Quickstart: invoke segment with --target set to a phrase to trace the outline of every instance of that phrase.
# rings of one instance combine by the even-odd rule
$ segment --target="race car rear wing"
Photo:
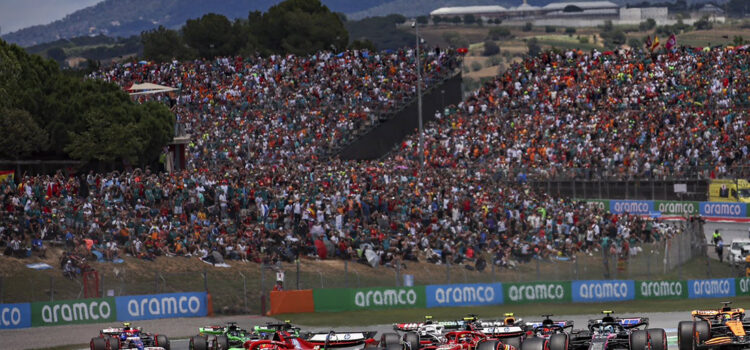
[[[598,325],[603,324],[607,324],[616,323],[626,329],[630,329],[635,328],[642,326],[648,327],[649,323],[649,319],[645,317],[625,318],[614,318],[610,317],[610,318],[599,319],[595,319],[589,320],[589,327]]]
[[[560,327],[564,329],[570,328],[574,328],[574,321],[570,320],[560,320],[558,321],[547,322],[541,321],[531,321],[524,324],[527,329],[532,330],[537,328],[551,325]]]
[[[397,331],[415,331],[424,325],[428,324],[427,322],[414,322],[412,323],[399,323],[393,324],[393,329]],[[443,326],[443,328],[448,330],[459,329],[463,328],[463,322],[455,321],[436,321],[430,323],[430,324]]]
[[[372,339],[376,332],[368,331],[353,331],[351,332],[330,332],[310,333],[306,339],[306,341],[314,345],[324,345],[327,341],[329,346],[334,347],[344,347],[360,345],[365,343],[368,339]]]

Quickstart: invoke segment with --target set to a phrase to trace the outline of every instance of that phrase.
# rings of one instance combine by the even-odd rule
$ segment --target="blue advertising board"
[[[587,281],[572,281],[572,298],[573,302],[595,302],[616,301],[633,300],[635,297],[635,283],[631,280],[591,280]]]
[[[627,213],[635,215],[651,215],[654,211],[654,201],[636,200],[610,200],[610,212],[614,214],[622,214]]]
[[[29,303],[18,303],[16,304],[0,304],[0,330],[5,329],[9,329],[26,328],[31,327],[31,307]]]
[[[440,285],[430,285],[425,287],[426,291],[426,306],[429,308],[436,307],[459,306],[488,305],[495,305],[503,303],[503,291],[501,283],[489,283],[483,284],[462,284]]]
[[[206,292],[194,292],[192,293],[179,293],[148,295],[123,296],[115,297],[118,321],[146,320],[151,319],[186,317],[198,317],[207,315]]]
[[[735,282],[734,278],[726,278],[722,279],[692,280],[688,280],[688,290],[689,292],[688,297],[692,299],[695,298],[706,298],[729,297],[733,297],[736,295]]]
[[[743,203],[709,202],[700,202],[699,207],[700,215],[707,217],[721,217],[744,218],[747,216],[747,205]]]

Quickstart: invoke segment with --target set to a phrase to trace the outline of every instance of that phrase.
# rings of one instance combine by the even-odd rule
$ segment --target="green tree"
[[[59,64],[61,64],[65,61],[66,57],[65,51],[60,47],[55,47],[50,49],[46,51],[47,57],[48,57],[54,60]]]
[[[470,25],[475,23],[476,21],[476,19],[474,15],[472,14],[466,14],[468,15],[464,15],[463,20],[464,24]]]
[[[433,24],[437,25],[443,21],[442,17],[438,16],[433,16],[432,18]]]
[[[708,30],[712,29],[712,24],[709,19],[709,16],[705,15],[707,16],[704,16],[693,24],[696,30]]]
[[[640,48],[643,44],[641,40],[637,38],[630,38],[628,41],[628,46],[632,47],[631,48],[631,49],[636,50]]]
[[[186,47],[182,36],[176,31],[167,29],[160,25],[157,29],[141,33],[141,40],[143,47],[143,54],[145,58],[159,62],[169,61],[173,59],[178,59],[182,60],[194,57],[194,52]]]
[[[376,48],[374,44],[371,40],[367,39],[364,39],[360,40],[354,40],[349,46],[350,49],[357,50],[364,50],[364,49],[368,50],[372,52],[376,51]]]
[[[639,30],[642,31],[646,31],[651,30],[656,27],[656,22],[654,19],[650,18],[646,19],[648,20],[639,23]]]
[[[546,26],[545,27],[545,32],[548,33],[552,33],[556,32],[556,27],[552,26],[548,26],[550,25]]]
[[[498,45],[493,41],[492,40],[488,40],[484,42],[484,49],[482,55],[485,56],[492,56],[497,54],[500,53],[500,49]]]
[[[499,40],[502,38],[507,38],[511,37],[511,33],[509,29],[504,27],[494,27],[489,30],[488,35],[490,39],[495,40]]]
[[[566,27],[564,32],[570,36],[571,36],[576,33],[576,28],[574,27]]]
[[[602,30],[605,32],[609,32],[613,31],[614,28],[613,23],[611,20],[606,20],[604,23],[603,27],[602,25]]]
[[[339,16],[332,12],[318,0],[286,0],[272,7],[263,16],[263,30],[259,33],[252,33],[265,40],[265,48],[272,53],[282,53],[286,52],[301,55],[313,53],[322,50],[342,50],[347,47],[349,40],[348,34]]]
[[[11,158],[44,157],[60,159],[75,159],[113,163],[121,160],[139,164],[151,161],[172,137],[174,124],[173,115],[166,106],[157,103],[138,105],[117,85],[97,80],[83,80],[76,76],[62,73],[55,62],[35,55],[29,55],[20,47],[0,41],[0,91],[4,95],[0,99],[0,111],[2,121],[0,127],[4,142],[14,142],[14,145],[0,143],[0,153]]]
[[[27,157],[33,153],[43,151],[47,145],[47,133],[38,125],[27,111],[18,109],[0,109],[0,135],[4,135],[0,140],[0,157],[7,159],[22,159]]]
[[[451,20],[454,24],[458,24],[462,22],[462,21],[461,17],[457,16],[454,16]]]
[[[526,22],[522,28],[522,31],[526,32],[530,32],[533,28],[533,27],[531,22]]]
[[[541,52],[541,48],[536,37],[532,38],[527,41],[528,54],[533,57],[537,56]]]
[[[416,19],[419,24],[425,25],[429,23],[429,20],[427,16],[418,16]]]
[[[209,13],[198,19],[188,20],[182,28],[182,33],[186,44],[197,52],[200,57],[211,58],[218,56],[224,56],[231,55],[237,52],[235,32],[231,22],[225,16],[213,13]]]

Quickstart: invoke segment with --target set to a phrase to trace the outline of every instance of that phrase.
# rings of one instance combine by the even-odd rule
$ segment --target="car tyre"
[[[229,344],[228,337],[224,335],[219,335],[215,337],[213,350],[226,350],[229,348]]]
[[[413,332],[409,332],[404,335],[404,342],[409,345],[410,350],[418,350],[420,347],[420,338],[418,333]]]
[[[551,334],[549,341],[549,346],[550,350],[568,350],[569,346],[569,339],[567,334],[563,333],[557,334]]]
[[[708,322],[703,320],[699,321],[695,321],[693,325],[693,334],[697,334],[697,339],[693,339],[696,345],[704,342],[710,338],[710,326]]]
[[[506,338],[501,340],[503,344],[513,346],[516,350],[521,350],[522,344],[522,338],[520,337],[513,337],[509,338]]]
[[[107,340],[101,337],[95,337],[97,338],[92,338],[90,344],[90,349],[93,350],[106,350],[107,348]]]
[[[694,321],[680,321],[678,324],[678,350],[691,350],[693,345],[694,340],[693,325]]]
[[[649,335],[650,345],[651,350],[668,350],[667,339],[666,333],[664,329],[658,328],[654,328],[652,329],[647,329],[648,335]]]
[[[403,350],[403,346],[399,343],[395,344],[388,344],[385,349],[386,350]]]
[[[161,347],[165,349],[166,350],[170,350],[170,342],[167,336],[159,334],[155,336],[155,344],[157,347]]]
[[[107,340],[107,349],[112,350],[119,350],[121,347],[120,341],[119,337],[115,336],[110,336]]]
[[[645,330],[635,330],[630,335],[629,344],[631,350],[647,350],[648,344],[648,339],[649,333]]]
[[[475,350],[496,350],[498,346],[499,342],[498,340],[487,340],[480,342],[477,346]]]
[[[547,340],[542,338],[538,338],[534,337],[535,338],[529,338],[524,341],[521,345],[521,350],[547,350],[549,349]]]
[[[384,333],[381,335],[381,339],[380,344],[383,349],[387,348],[391,345],[395,344],[401,346],[401,339],[397,333]]]
[[[201,336],[194,336],[190,338],[189,347],[190,350],[207,350],[208,346],[206,338]]]

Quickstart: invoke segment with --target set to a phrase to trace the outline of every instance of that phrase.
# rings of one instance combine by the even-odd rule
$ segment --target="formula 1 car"
[[[689,350],[726,347],[736,348],[746,348],[750,347],[750,336],[747,335],[750,330],[750,322],[744,321],[745,310],[742,308],[733,308],[729,306],[732,302],[723,302],[722,308],[711,310],[694,310],[691,314],[693,321],[681,321],[678,325],[678,348],[681,350],[691,349]]]
[[[525,322],[525,329],[527,333],[527,337],[521,348],[534,348],[539,346],[534,343],[539,341],[530,341],[533,337],[548,341],[549,350],[568,350],[570,337],[569,332],[574,328],[574,322],[571,320],[566,320],[556,321],[551,319],[552,314],[543,315],[544,319],[540,321]]]
[[[418,347],[437,345],[447,342],[443,334],[447,324],[452,327],[458,327],[458,322],[454,321],[437,322],[432,320],[432,316],[425,316],[425,321],[418,323],[406,323],[394,324],[393,327],[395,331],[406,332],[404,336],[404,342],[408,336],[410,341],[413,336],[408,334],[416,334],[418,337]]]
[[[260,334],[262,338],[267,338],[271,337],[275,340],[280,335],[287,338],[292,337],[302,339],[315,346],[322,346],[327,343],[329,347],[345,347],[361,345],[374,336],[376,332],[366,331],[332,332],[302,332],[300,328],[292,325],[288,319],[281,323],[268,323],[264,326],[254,326],[255,333]]]
[[[513,313],[506,313],[503,320],[480,320],[476,314],[470,314],[463,318],[463,329],[469,331],[476,331],[484,334],[491,338],[499,340],[505,345],[510,345],[517,349],[521,349],[521,345],[526,335],[523,320],[515,317]]]
[[[170,342],[166,335],[147,333],[142,331],[141,327],[131,327],[131,323],[125,322],[122,327],[108,328],[100,330],[99,336],[91,339],[90,346],[90,350],[123,350],[127,349],[142,350],[170,350]]]
[[[576,331],[571,332],[568,344],[569,349],[580,350],[611,350],[615,349],[632,350],[667,350],[667,340],[665,330],[658,328],[648,328],[649,322],[648,318],[639,317],[633,318],[616,318],[611,316],[612,311],[602,311],[605,316],[600,319],[588,320],[588,330]]]
[[[228,322],[226,326],[208,326],[199,328],[199,336],[191,337],[189,345],[191,349],[200,350],[214,349],[216,350],[243,349],[243,345],[250,340],[260,340],[259,335],[238,327],[236,322]]]
[[[250,340],[243,344],[244,349],[251,350],[311,350],[328,349],[335,346],[336,339],[343,338],[337,346],[349,346],[347,342],[343,339],[347,333],[337,333],[332,331],[327,334],[322,344],[319,345],[315,343],[296,336],[291,335],[287,332],[283,331],[279,331],[273,334],[272,339]],[[374,339],[368,338],[359,343],[364,343],[366,349],[371,344],[377,343]]]

